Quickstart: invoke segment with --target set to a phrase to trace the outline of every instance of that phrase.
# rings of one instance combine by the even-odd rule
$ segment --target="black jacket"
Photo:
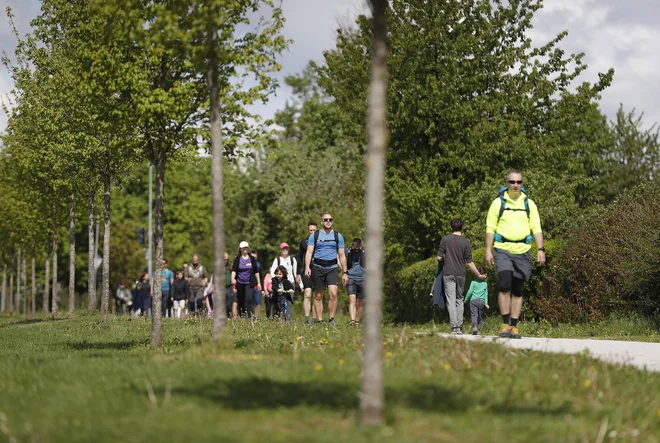
[[[175,278],[173,283],[170,288],[170,297],[175,300],[179,301],[181,300],[185,300],[189,299],[190,295],[188,282],[184,279],[177,279]]]
[[[304,275],[305,265],[305,259],[308,243],[309,237],[305,237],[307,238],[302,239],[300,243],[297,255],[297,262],[298,266],[297,275]]]
[[[293,290],[294,288],[292,283],[285,277],[282,282],[275,277],[273,277],[272,280],[273,295],[279,297],[277,298],[284,297],[289,300],[293,300],[293,295],[286,291]],[[285,292],[283,293],[278,293],[278,289],[281,287]]]

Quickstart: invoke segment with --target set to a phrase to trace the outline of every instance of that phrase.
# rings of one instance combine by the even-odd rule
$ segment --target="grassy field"
[[[387,426],[365,431],[357,427],[362,343],[361,331],[344,326],[346,318],[335,329],[324,324],[305,327],[300,322],[288,325],[242,320],[232,323],[227,340],[216,347],[209,343],[210,321],[164,321],[164,349],[155,351],[149,347],[150,324],[142,319],[112,318],[107,322],[80,314],[75,319],[23,321],[0,319],[0,441],[36,442],[285,441],[413,442],[417,441],[476,442],[572,442],[617,441],[660,442],[660,375],[623,367],[610,366],[583,356],[552,355],[506,349],[493,343],[475,343],[412,334],[434,326],[384,328],[384,337]],[[487,327],[497,328],[493,319]]]

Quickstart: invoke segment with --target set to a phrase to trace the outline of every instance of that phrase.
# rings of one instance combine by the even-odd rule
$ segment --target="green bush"
[[[660,310],[660,186],[648,184],[639,187],[610,206],[593,213],[566,235],[564,248],[553,263],[549,296],[537,300],[535,307],[549,322],[582,321],[598,321],[613,312],[635,311],[650,316],[658,316]]]

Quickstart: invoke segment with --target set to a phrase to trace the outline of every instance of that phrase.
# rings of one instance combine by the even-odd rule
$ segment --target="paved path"
[[[470,335],[452,336],[448,334],[437,334],[444,337],[475,341],[489,341],[502,344],[508,347],[518,349],[527,349],[544,352],[577,354],[587,351],[593,357],[610,363],[630,365],[653,372],[660,372],[660,343],[585,339],[542,338],[524,337],[520,340],[510,339],[502,339],[492,336],[476,336]]]

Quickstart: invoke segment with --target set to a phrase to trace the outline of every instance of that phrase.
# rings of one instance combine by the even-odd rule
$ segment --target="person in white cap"
[[[276,269],[280,266],[284,266],[287,270],[287,279],[295,286],[296,279],[298,267],[298,262],[293,256],[289,255],[289,246],[286,242],[280,243],[280,251],[281,255],[274,259],[273,263],[270,268],[270,272],[274,277]]]
[[[250,250],[248,242],[242,241],[239,245],[240,253],[234,260],[231,277],[233,291],[237,294],[239,313],[240,316],[246,316],[252,314],[253,304],[252,290],[255,286],[260,290],[262,289],[261,285],[260,276],[257,270],[256,259],[250,255]],[[246,297],[249,293],[250,297]]]

